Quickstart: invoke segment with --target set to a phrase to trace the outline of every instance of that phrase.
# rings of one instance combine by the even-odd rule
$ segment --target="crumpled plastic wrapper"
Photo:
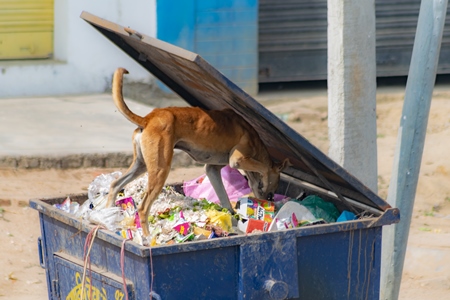
[[[75,211],[70,211],[70,200],[58,205],[59,209],[73,213],[78,218],[82,218],[94,224],[99,224],[125,238],[130,239],[142,245],[149,242],[153,246],[171,243],[180,243],[188,241],[208,238],[208,236],[193,233],[195,228],[205,228],[206,224],[222,228],[224,232],[232,231],[231,224],[231,214],[220,211],[221,207],[208,201],[187,197],[177,192],[170,186],[165,187],[154,202],[150,210],[148,223],[150,235],[145,241],[142,235],[142,228],[137,220],[138,214],[134,215],[122,207],[105,208],[110,186],[113,181],[121,176],[121,172],[112,172],[114,173],[98,175],[88,187],[88,199]],[[148,176],[145,174],[127,185],[116,200],[131,197],[137,208],[142,201],[147,189]]]
[[[83,203],[79,208],[75,214],[76,218],[85,218],[88,216],[84,215],[93,209],[97,210],[105,208],[108,196],[110,186],[113,181],[119,178],[123,174],[119,171],[118,171],[107,174],[102,174],[98,176],[93,180],[88,187],[88,200]]]
[[[123,215],[121,207],[111,207],[109,208],[104,208],[96,210],[90,210],[86,216],[86,218],[90,223],[101,225],[105,227],[109,230],[114,231],[118,228],[120,223],[123,219]]]
[[[92,201],[102,195],[107,195],[109,192],[110,186],[113,181],[119,178],[122,174],[120,171],[116,171],[108,174],[102,174],[96,177],[92,183],[88,186],[88,199]],[[98,205],[93,205],[96,206]]]
[[[80,205],[76,202],[71,201],[70,197],[68,197],[60,204],[55,204],[53,205],[54,207],[64,211],[67,213],[71,214],[75,214],[79,209]]]
[[[154,219],[149,225],[152,243],[152,245],[165,244],[174,239],[179,241],[183,241],[183,237],[179,237],[180,233],[174,230],[174,226],[180,221],[180,216],[176,213],[171,214],[166,218],[161,218],[161,213],[168,212],[179,211],[183,211],[184,220],[199,227],[204,227],[210,220],[205,211],[198,206],[199,200],[194,198],[188,197],[176,192],[170,187],[166,187],[160,194],[151,207],[150,214]],[[230,224],[232,216],[229,214]]]

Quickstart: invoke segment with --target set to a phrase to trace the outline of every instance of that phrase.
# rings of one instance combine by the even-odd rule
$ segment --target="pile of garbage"
[[[222,170],[225,187],[235,208],[236,214],[232,215],[228,210],[221,207],[211,185],[205,175],[183,184],[183,193],[177,192],[173,186],[165,186],[151,207],[148,222],[150,237],[144,240],[137,210],[144,197],[147,187],[147,174],[128,184],[118,196],[115,207],[106,207],[109,189],[112,182],[121,176],[121,172],[100,175],[88,186],[88,200],[80,205],[68,198],[62,203],[54,206],[89,222],[101,225],[127,239],[131,239],[138,244],[154,246],[225,237],[233,235],[282,230],[318,224],[324,224],[355,219],[356,215],[347,211],[340,213],[333,203],[327,202],[315,195],[310,195],[301,199],[294,199],[281,195],[275,195],[275,201],[270,201],[258,199],[252,196],[245,178],[236,170],[227,167]],[[201,195],[206,195],[207,199]]]
[[[152,205],[149,216],[148,224],[151,235],[148,239],[151,246],[161,245],[226,236],[233,234],[232,221],[233,216],[228,211],[217,204],[206,200],[187,197],[178,192],[171,186],[166,186]],[[101,225],[127,239],[131,239],[141,245],[149,243],[143,240],[141,224],[137,210],[143,199],[146,189],[147,175],[140,178],[128,184],[118,196],[115,207],[106,208],[106,204],[110,184],[121,175],[120,171],[109,174],[103,174],[97,177],[88,187],[88,199],[81,206],[76,202],[71,201],[69,196],[63,203],[53,205],[67,212],[92,223]]]

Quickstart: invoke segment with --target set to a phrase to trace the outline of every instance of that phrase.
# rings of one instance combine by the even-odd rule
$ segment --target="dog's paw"
[[[238,219],[237,219],[234,217],[232,217],[231,220],[232,222],[232,226],[235,227],[236,227],[238,223]]]
[[[151,244],[150,241],[149,237],[144,237],[143,235],[142,240],[142,245],[146,247],[150,247]]]

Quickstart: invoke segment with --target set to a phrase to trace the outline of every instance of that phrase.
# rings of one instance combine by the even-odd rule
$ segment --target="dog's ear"
[[[284,161],[279,164],[277,164],[277,170],[280,172],[284,170],[286,168],[292,166],[292,165],[287,157]]]

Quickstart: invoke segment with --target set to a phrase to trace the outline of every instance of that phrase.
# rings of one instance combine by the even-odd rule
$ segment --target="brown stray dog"
[[[287,158],[280,164],[275,164],[271,159],[265,146],[254,128],[231,109],[206,111],[196,107],[179,107],[157,108],[144,117],[139,116],[130,111],[123,99],[122,90],[123,75],[129,72],[121,67],[114,74],[112,91],[115,104],[120,112],[130,121],[138,126],[133,135],[134,155],[132,164],[123,176],[112,183],[109,193],[107,207],[113,206],[118,193],[125,185],[144,173],[148,171],[148,190],[138,210],[144,236],[148,238],[149,234],[147,219],[151,205],[161,192],[170,171],[174,148],[186,151],[196,162],[206,163],[206,173],[223,207],[233,212],[232,207],[222,181],[220,171],[222,167],[228,164],[232,167],[243,170],[249,180],[249,184],[256,197],[262,199],[270,199],[278,186],[281,171],[290,164]]]

